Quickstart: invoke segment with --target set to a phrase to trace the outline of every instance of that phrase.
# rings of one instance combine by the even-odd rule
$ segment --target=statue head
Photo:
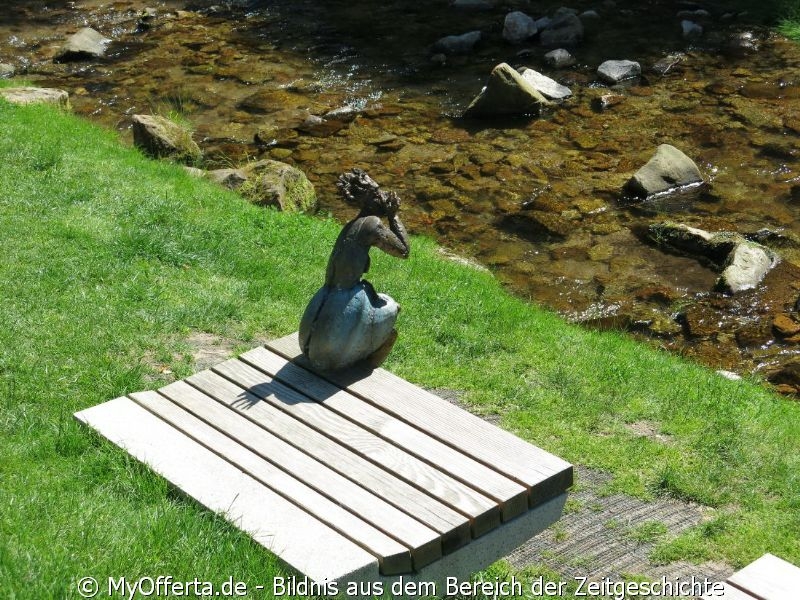
[[[381,217],[392,215],[397,212],[400,202],[399,196],[394,192],[383,192],[379,189],[379,185],[362,169],[355,168],[350,171],[341,175],[337,182],[337,187],[345,200],[358,206],[362,216],[373,215]]]

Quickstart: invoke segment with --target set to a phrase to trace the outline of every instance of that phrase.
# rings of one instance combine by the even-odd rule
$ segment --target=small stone
[[[800,333],[800,323],[799,323],[789,316],[785,314],[777,314],[773,320],[773,328],[777,334],[783,337],[790,337]]]
[[[578,15],[582,21],[594,21],[600,19],[599,13],[595,10],[590,9],[583,12]]]
[[[742,379],[740,375],[731,371],[723,370],[717,370],[716,373],[726,379],[733,381],[738,381]]]
[[[0,63],[0,79],[3,79],[13,77],[17,71],[13,65],[5,63]]]
[[[642,167],[635,174],[625,185],[625,192],[636,197],[646,197],[691,185],[703,183],[703,178],[696,164],[687,156],[675,147],[668,144],[661,144],[658,148],[655,155]]]
[[[549,66],[557,69],[570,67],[576,64],[576,60],[565,48],[559,48],[549,52],[544,55],[544,61]]]
[[[682,62],[685,56],[682,54],[670,54],[654,63],[650,70],[657,74],[663,76],[670,72],[674,67]]]
[[[107,46],[111,40],[105,37],[97,31],[88,27],[84,27],[68,38],[64,46],[59,50],[54,58],[55,62],[61,62],[89,60],[103,57]]]
[[[514,11],[506,14],[502,35],[505,40],[513,44],[518,44],[522,43],[534,35],[538,32],[534,19],[520,11]]]
[[[474,47],[482,37],[481,31],[472,31],[459,35],[453,35],[440,38],[433,46],[434,53],[453,54],[466,54],[472,51]]]
[[[625,96],[620,94],[604,94],[600,96],[593,98],[591,102],[591,105],[594,110],[601,112],[620,104],[625,101]]]
[[[687,39],[696,39],[702,36],[703,32],[703,27],[695,22],[687,20],[682,20],[681,25],[683,37]]]
[[[639,63],[631,60],[609,60],[604,62],[598,67],[597,72],[598,76],[604,81],[611,84],[615,84],[641,75],[641,68]]]

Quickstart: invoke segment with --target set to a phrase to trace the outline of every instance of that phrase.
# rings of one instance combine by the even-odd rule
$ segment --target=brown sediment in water
[[[716,18],[724,11],[715,7],[700,41],[683,40],[674,5],[619,2],[587,30],[586,40],[572,50],[578,65],[558,71],[543,66],[544,49],[535,43],[513,47],[501,38],[504,9],[474,13],[456,11],[445,3],[297,2],[86,1],[82,2],[26,2],[0,7],[0,62],[10,62],[30,81],[69,90],[75,112],[127,133],[131,114],[180,112],[190,122],[211,166],[225,166],[264,156],[299,166],[317,187],[322,209],[345,220],[351,211],[335,195],[335,176],[355,166],[366,169],[378,182],[399,192],[404,200],[404,218],[413,232],[436,235],[442,244],[481,261],[515,292],[591,326],[622,328],[719,369],[767,374],[800,356],[800,343],[776,331],[774,319],[793,318],[800,285],[800,195],[797,168],[800,147],[800,46],[772,33]],[[752,234],[766,228],[774,233],[758,238],[781,254],[782,262],[759,289],[731,298],[711,291],[718,274],[691,257],[668,254],[646,242],[637,232],[666,218],[709,230]],[[467,122],[457,118],[480,89],[493,66],[501,62],[538,69],[572,88],[573,97],[535,120]],[[620,202],[621,186],[664,143],[673,144],[695,160],[710,185],[702,193],[660,199],[633,206]],[[114,40],[103,60],[58,65],[51,60],[64,38],[86,24]],[[641,62],[644,77],[613,90],[596,82],[595,70],[603,60],[626,58]],[[471,54],[430,61],[430,47],[439,37],[480,29],[484,36]],[[752,30],[761,49],[753,53],[724,52],[731,33]],[[306,119],[349,106],[353,111],[331,115],[322,125]],[[147,6],[157,11],[144,28],[138,13]],[[536,18],[559,6],[542,4],[543,10],[526,9]],[[649,68],[660,61],[671,66],[662,76]],[[597,101],[608,93],[616,94],[613,102]]]

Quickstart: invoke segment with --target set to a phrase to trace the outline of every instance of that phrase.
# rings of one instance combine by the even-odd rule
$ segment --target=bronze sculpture
[[[361,362],[373,368],[379,366],[387,357],[397,337],[394,326],[400,307],[391,297],[376,292],[372,284],[361,278],[370,268],[369,250],[373,245],[393,256],[407,259],[410,249],[407,233],[397,213],[400,207],[400,199],[396,193],[381,191],[377,183],[362,170],[354,169],[338,177],[337,187],[344,198],[360,207],[358,215],[344,226],[336,241],[328,262],[325,283],[311,299],[302,317],[299,332],[299,340],[302,351],[316,368],[329,371],[340,370]],[[385,217],[388,222],[388,228],[381,219]]]

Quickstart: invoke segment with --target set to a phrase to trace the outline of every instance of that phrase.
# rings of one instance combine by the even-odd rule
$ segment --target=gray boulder
[[[571,90],[567,87],[560,84],[554,80],[532,69],[523,67],[521,71],[523,78],[527,81],[538,91],[549,100],[554,100],[559,101],[564,100],[572,95]]]
[[[152,115],[136,115],[132,116],[134,145],[150,156],[157,158],[168,157],[187,163],[194,163],[201,159],[202,153],[198,145],[194,142],[188,129],[166,118]]]
[[[541,32],[540,37],[541,44],[546,47],[553,47],[572,46],[576,45],[582,41],[584,34],[584,27],[582,22],[576,14],[572,13],[564,13],[553,18],[545,30]]]
[[[550,67],[558,69],[573,66],[576,62],[575,58],[564,48],[559,48],[548,52],[544,56],[544,61]]]
[[[767,274],[777,263],[777,256],[767,248],[756,243],[745,240],[739,243],[729,255],[724,268],[716,284],[716,289],[726,293],[733,294],[757,287]]]
[[[624,190],[626,194],[636,197],[643,198],[684,187],[703,183],[703,178],[696,164],[680,150],[668,144],[661,144],[655,154],[644,166],[640,168],[626,184]]]
[[[63,62],[89,60],[103,57],[107,46],[111,40],[105,37],[97,31],[88,27],[79,30],[78,32],[67,38],[66,42],[57,53],[54,59],[57,62]]]
[[[62,108],[69,109],[69,94],[63,90],[51,88],[25,87],[15,87],[13,88],[0,88],[0,96],[8,102],[19,105],[41,103],[52,104]]]
[[[524,42],[538,32],[534,19],[520,11],[514,11],[507,14],[505,18],[503,31],[502,35],[505,40],[513,44],[519,44]]]
[[[238,191],[245,197],[255,204],[275,207],[286,212],[313,211],[316,207],[317,201],[314,187],[302,171],[290,165],[277,161],[265,159],[248,165],[242,169],[246,180],[238,187]]]
[[[481,38],[481,32],[476,30],[464,34],[448,36],[442,38],[433,44],[433,51],[437,53],[452,54],[466,54],[470,52]]]
[[[15,76],[16,70],[14,66],[10,64],[4,63],[0,63],[0,79],[9,78]]]
[[[486,85],[480,93],[471,103],[466,110],[463,116],[469,118],[487,118],[504,115],[509,116],[540,115],[541,107],[549,104],[546,98],[539,92],[515,70],[506,63],[500,63],[493,70]]]
[[[615,84],[641,75],[641,67],[638,62],[627,60],[607,60],[598,67],[597,73],[600,78],[604,81],[611,84]]]

